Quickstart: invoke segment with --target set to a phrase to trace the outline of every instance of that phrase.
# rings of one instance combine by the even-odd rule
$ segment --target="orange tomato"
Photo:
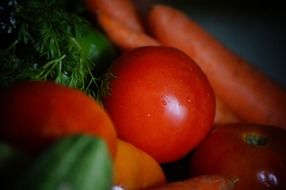
[[[78,90],[58,85],[52,82],[36,81],[24,82],[2,89],[0,93],[0,137],[16,146],[33,153],[36,153],[57,139],[66,135],[77,133],[84,133],[101,137],[106,141],[112,155],[114,156],[116,152],[116,133],[113,124],[108,115],[96,101],[82,92]]]
[[[114,163],[114,185],[119,186],[124,189],[132,190],[133,189],[140,189],[162,185],[166,183],[165,175],[158,162],[156,161],[148,154],[129,143],[122,140],[118,140],[118,147],[116,157]]]

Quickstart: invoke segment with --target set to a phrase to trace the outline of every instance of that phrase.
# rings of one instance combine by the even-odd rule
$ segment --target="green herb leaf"
[[[104,48],[98,47],[104,37],[100,32],[94,30],[88,21],[74,13],[67,11],[61,6],[64,2],[52,0],[38,1],[40,0],[27,0],[22,2],[17,9],[16,16],[18,24],[18,30],[17,37],[7,49],[1,50],[0,55],[1,68],[0,69],[0,85],[5,86],[17,81],[28,80],[51,80],[69,87],[77,88],[97,98],[99,91],[99,87],[102,87],[102,78],[95,77],[94,70],[97,61],[102,52],[95,51],[106,51],[111,54],[115,53],[109,49],[114,49],[106,38]],[[91,43],[91,45],[85,47],[81,40],[85,40],[85,43]],[[89,50],[83,49],[91,47],[94,52],[90,54]],[[87,40],[83,38],[91,37]],[[94,43],[89,41],[94,39]],[[96,88],[92,90],[91,86]]]

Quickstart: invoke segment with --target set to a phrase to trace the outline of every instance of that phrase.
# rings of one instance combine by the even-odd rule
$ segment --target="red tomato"
[[[212,174],[220,174],[231,178],[236,181],[235,190],[286,190],[286,153],[285,149],[286,145],[286,131],[282,129],[270,126],[266,126],[251,124],[230,124],[228,125],[222,125],[215,129],[210,134],[195,150],[190,164],[193,175]]]
[[[115,75],[115,79],[110,82],[111,94],[104,99],[104,106],[114,122],[116,129],[120,138],[134,145],[143,150],[155,158],[159,163],[174,161],[184,156],[196,146],[206,135],[212,126],[214,118],[215,103],[213,91],[206,77],[199,67],[185,54],[179,50],[169,47],[158,46],[154,47],[147,46],[134,49],[122,55],[119,59],[115,61],[111,68],[111,72]]]
[[[40,151],[46,146],[63,136],[75,133],[84,133],[102,137],[107,143],[113,156],[116,150],[116,134],[111,120],[107,114],[96,102],[81,91],[57,85],[51,82],[23,82],[23,83],[15,85],[1,91],[0,96],[0,126],[1,124],[0,133],[1,138],[10,142],[17,146],[34,153]]]

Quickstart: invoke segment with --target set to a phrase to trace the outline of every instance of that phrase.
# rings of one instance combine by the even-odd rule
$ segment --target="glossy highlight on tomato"
[[[158,162],[162,163],[171,162],[181,158],[194,148],[206,135],[213,126],[215,103],[213,91],[209,83],[207,78],[201,70],[186,54],[179,50],[171,47],[157,46],[148,46],[136,48],[127,52],[118,58],[111,66],[111,71],[115,77],[110,82],[111,93],[103,99],[103,103],[105,108],[113,121],[119,137],[120,138],[136,146],[154,157]]]

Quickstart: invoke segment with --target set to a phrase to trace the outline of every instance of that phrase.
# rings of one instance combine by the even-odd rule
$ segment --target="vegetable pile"
[[[84,17],[80,16],[81,10],[68,10],[68,1],[58,1],[20,0],[19,2],[15,1],[4,1],[3,11],[9,12],[10,16],[2,22],[1,37],[7,41],[1,49],[1,73],[0,82],[1,86],[6,86],[15,82],[25,80],[52,80],[59,84],[79,89],[95,96],[98,95],[97,93],[99,82],[97,74],[101,72],[95,73],[95,69],[102,70],[99,65],[101,61],[108,61],[108,57],[112,58],[115,52],[109,40],[97,29],[90,24]],[[13,8],[6,8],[5,4],[10,6],[13,2]],[[11,26],[11,20],[15,20]]]
[[[190,189],[199,190],[258,190],[269,189],[282,190],[286,189],[286,153],[283,148],[286,144],[286,90],[263,73],[229,50],[209,34],[198,24],[180,10],[169,6],[160,4],[152,5],[143,14],[132,0],[87,0],[83,1],[51,0],[5,0],[0,2],[0,156],[0,189],[31,190],[71,189],[90,190],[94,189],[105,190],[129,189],[156,190]]]

